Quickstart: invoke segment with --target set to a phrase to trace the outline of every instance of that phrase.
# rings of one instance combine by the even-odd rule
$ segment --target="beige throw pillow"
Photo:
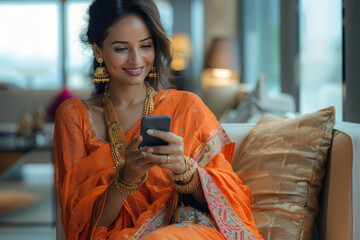
[[[321,190],[329,148],[331,147],[332,132],[335,121],[335,107],[329,107],[310,114],[305,114],[293,119],[280,119],[268,114],[261,118],[257,125],[251,130],[241,146],[239,158],[232,163],[234,170],[240,177],[245,185],[249,186],[252,191],[252,211],[254,215],[256,224],[262,236],[266,239],[310,239],[314,220],[318,211],[318,203],[317,198]]]

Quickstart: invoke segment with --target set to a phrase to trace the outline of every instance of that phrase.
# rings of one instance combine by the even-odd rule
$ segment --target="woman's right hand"
[[[146,156],[146,152],[143,152],[139,150],[139,145],[142,141],[143,139],[141,135],[140,135],[132,141],[127,147],[125,151],[125,164],[123,168],[121,173],[119,173],[119,177],[124,181],[128,183],[134,183],[137,179],[142,177],[145,173],[145,172],[155,165],[150,161],[144,158]]]

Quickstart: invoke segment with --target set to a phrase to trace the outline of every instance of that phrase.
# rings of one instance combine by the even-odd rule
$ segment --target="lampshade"
[[[207,60],[205,64],[205,68],[220,68],[229,69],[235,71],[239,73],[240,71],[240,64],[238,54],[238,46],[235,38],[227,37],[229,38],[215,38],[210,49],[210,51]]]
[[[236,102],[236,95],[238,90],[240,69],[239,64],[238,49],[236,41],[234,38],[216,38],[213,42],[202,75],[201,86],[202,84],[203,98],[204,102],[208,105],[217,118],[220,118],[224,112],[234,107]]]

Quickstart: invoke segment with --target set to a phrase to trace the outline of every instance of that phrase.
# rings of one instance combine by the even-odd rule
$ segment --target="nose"
[[[136,65],[140,63],[140,53],[138,49],[132,49],[130,53],[129,59],[129,63],[130,63],[134,65]]]

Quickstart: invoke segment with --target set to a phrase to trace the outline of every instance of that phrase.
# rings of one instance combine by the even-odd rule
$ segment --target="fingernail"
[[[142,156],[145,157],[146,156],[146,152],[141,152]]]
[[[153,134],[154,132],[154,131],[150,129],[148,130],[147,131],[148,134]]]

